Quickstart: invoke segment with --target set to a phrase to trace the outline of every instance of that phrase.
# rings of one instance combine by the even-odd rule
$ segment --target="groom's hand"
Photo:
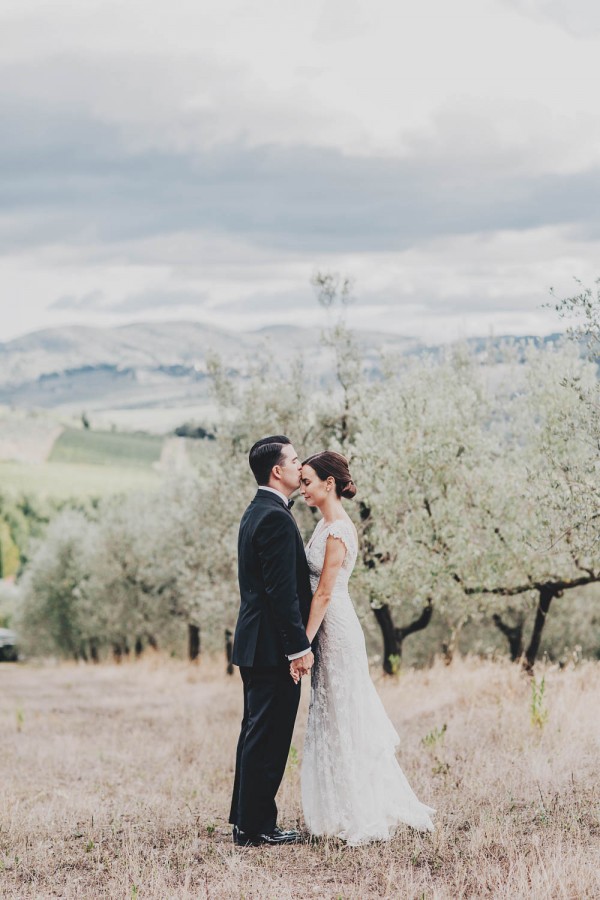
[[[290,675],[297,684],[301,678],[309,672],[313,665],[314,661],[314,656],[312,651],[308,651],[305,655],[293,660],[290,664]]]

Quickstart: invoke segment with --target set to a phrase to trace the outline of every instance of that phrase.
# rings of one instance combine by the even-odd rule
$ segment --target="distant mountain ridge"
[[[302,352],[305,356],[322,358],[323,352],[319,329],[288,326],[273,326],[250,332],[236,332],[194,322],[166,322],[133,324],[109,328],[75,326],[35,331],[0,345],[0,388],[5,392],[11,388],[16,389],[44,377],[62,375],[87,369],[152,370],[182,374],[206,373],[206,360],[209,354],[219,354],[233,369],[244,368],[249,357],[267,348],[276,360],[289,359],[289,354]],[[415,346],[419,343],[411,338],[368,332],[359,337],[364,350],[375,350],[380,346],[402,350]]]
[[[273,326],[249,332],[234,332],[195,322],[161,322],[132,324],[109,328],[74,326],[35,331],[0,345],[0,404],[21,408],[41,408],[78,415],[82,410],[119,413],[110,420],[128,423],[128,411],[161,409],[170,413],[170,420],[178,424],[184,415],[210,404],[207,374],[207,360],[212,353],[219,355],[231,373],[243,375],[252,359],[266,353],[284,371],[294,357],[302,354],[308,371],[325,382],[333,375],[332,353],[322,345],[320,329],[291,326]],[[395,334],[365,331],[356,334],[366,369],[374,378],[379,374],[382,354],[410,355],[441,352],[441,348],[428,347],[416,339]],[[477,353],[489,349],[490,339],[472,339],[467,342]],[[544,338],[515,338],[516,342],[557,340],[557,335]],[[491,345],[501,344],[507,338],[496,338]]]
[[[99,328],[84,326],[75,326],[35,331],[0,345],[0,386],[18,385],[45,375],[74,370],[88,366],[115,366],[119,368],[152,368],[159,365],[191,365],[202,364],[208,351],[225,353],[232,352],[235,343],[240,350],[245,345],[244,336],[196,323],[158,323],[128,325],[112,328]]]

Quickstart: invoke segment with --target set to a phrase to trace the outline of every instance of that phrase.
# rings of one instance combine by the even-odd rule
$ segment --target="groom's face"
[[[277,467],[276,465],[273,471],[279,475],[278,489],[288,496],[292,494],[300,485],[301,464],[298,458],[296,451],[292,445],[285,445],[282,449],[282,460]]]

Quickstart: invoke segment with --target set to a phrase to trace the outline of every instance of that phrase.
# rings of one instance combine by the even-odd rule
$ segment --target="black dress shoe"
[[[257,835],[252,835],[239,829],[238,825],[233,825],[233,841],[234,845],[242,847],[253,846],[258,846],[262,843]]]
[[[259,836],[262,843],[270,845],[289,844],[301,842],[301,837],[299,832],[295,830],[283,830],[276,826],[270,833],[261,833]]]
[[[235,845],[244,847],[265,845],[274,846],[296,843],[300,843],[301,839],[299,832],[292,830],[285,831],[276,826],[272,831],[264,833],[252,834],[245,832],[234,826],[233,831],[233,841]]]

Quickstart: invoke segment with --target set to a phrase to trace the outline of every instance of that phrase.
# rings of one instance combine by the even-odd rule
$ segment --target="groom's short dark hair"
[[[258,485],[267,485],[272,471],[273,467],[280,464],[283,458],[282,452],[284,445],[288,445],[292,442],[285,435],[273,435],[261,439],[254,444],[251,449],[249,455],[249,462],[250,466]]]

